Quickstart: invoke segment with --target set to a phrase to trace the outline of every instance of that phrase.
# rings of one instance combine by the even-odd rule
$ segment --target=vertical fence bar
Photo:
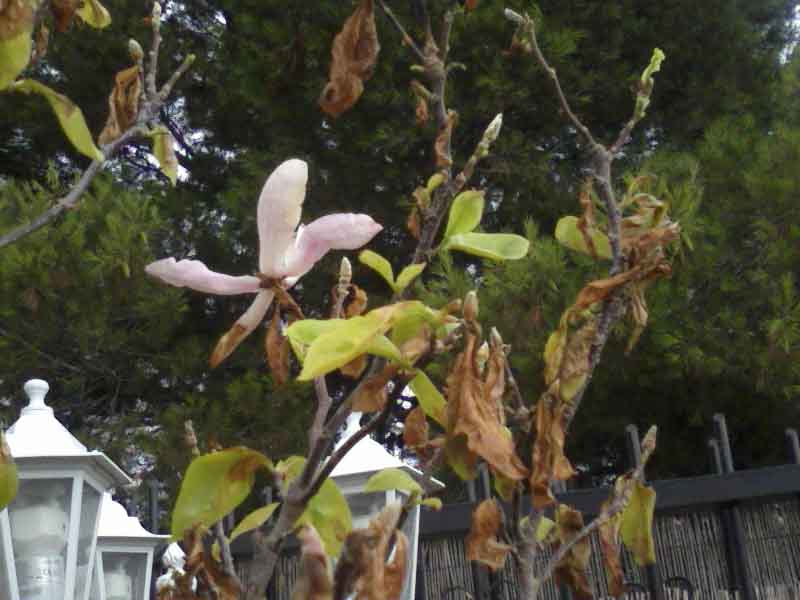
[[[633,424],[628,424],[625,429],[626,450],[629,466],[632,470],[636,468],[641,464],[641,445],[637,426]],[[646,584],[652,600],[665,600],[664,591],[662,582],[656,565],[646,565],[645,572]]]
[[[798,433],[796,429],[790,428],[786,428],[785,433],[790,461],[794,464],[800,464],[800,442],[798,439]]]
[[[738,583],[742,593],[743,600],[757,600],[754,586],[749,567],[743,523],[737,507],[734,503],[730,510],[730,541],[734,556]],[[713,418],[715,436],[719,444],[723,473],[733,473],[735,469],[726,420],[724,414],[716,413]]]

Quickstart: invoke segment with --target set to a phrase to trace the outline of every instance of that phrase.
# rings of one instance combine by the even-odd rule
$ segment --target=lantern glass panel
[[[8,508],[16,571],[20,597],[26,600],[63,600],[66,594],[66,562],[71,503],[72,478],[59,479],[20,479],[17,496]]]
[[[376,515],[385,507],[387,500],[385,492],[373,492],[369,493],[360,493],[350,494],[346,496],[347,501],[351,511],[353,528],[364,528],[368,526],[371,518]]]
[[[87,596],[88,579],[90,575],[90,567],[94,552],[94,542],[96,538],[97,522],[101,498],[100,492],[84,481],[81,505],[81,511],[77,552],[76,591],[75,596],[76,600],[84,600]]]
[[[89,600],[106,600],[102,589],[103,582],[102,579],[102,553],[97,551],[96,556],[97,556],[92,574],[92,582]]]
[[[145,596],[144,586],[146,577],[147,563],[147,553],[134,553],[102,551],[103,577],[105,585],[105,600],[143,600]]]

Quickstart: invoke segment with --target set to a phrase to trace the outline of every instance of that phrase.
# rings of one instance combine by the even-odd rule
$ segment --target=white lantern
[[[367,482],[374,474],[388,468],[396,468],[407,472],[414,478],[419,480],[423,474],[418,470],[408,465],[387,451],[384,447],[369,436],[365,436],[350,450],[333,470],[331,476],[345,496],[351,511],[354,528],[365,528],[370,520],[388,504],[405,499],[405,493],[392,490],[381,492],[363,492]],[[401,598],[405,600],[413,600],[415,591],[419,530],[420,507],[416,506],[410,512],[401,529],[409,541],[408,563],[406,567],[406,575]],[[346,431],[337,445],[337,449],[347,439],[360,429],[359,422],[362,413],[354,412],[348,419]],[[428,491],[442,489],[445,485],[432,478]]]
[[[106,493],[102,504],[97,546],[97,561],[90,600],[147,600],[150,596],[150,586],[152,575],[153,554],[156,548],[169,540],[169,535],[154,535],[144,529],[137,518],[128,516],[124,507],[112,499],[111,494]]]
[[[43,402],[50,386],[42,380],[30,380],[23,387],[30,401],[19,418],[6,433],[8,444],[19,471],[19,489],[16,498],[0,515],[0,598],[14,600],[88,600],[94,560],[98,518],[102,494],[112,486],[130,484],[130,478],[103,453],[88,450],[55,419],[52,409]]]

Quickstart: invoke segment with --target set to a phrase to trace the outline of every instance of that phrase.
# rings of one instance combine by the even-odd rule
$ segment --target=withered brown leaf
[[[601,524],[598,531],[603,560],[607,577],[609,594],[614,597],[620,597],[624,592],[624,575],[620,552],[620,531],[622,520],[621,514],[616,514]],[[604,514],[608,511],[609,500],[601,504],[600,515]]]
[[[310,525],[306,525],[299,530],[298,535],[301,545],[300,574],[291,595],[292,600],[331,600],[333,596],[333,584],[330,563],[322,545],[319,535],[314,527]]]
[[[108,144],[121,136],[135,121],[138,114],[138,108],[141,91],[140,70],[138,64],[117,73],[115,77],[115,84],[108,101],[109,107],[109,115],[105,125],[98,138],[98,142],[102,145]]]
[[[566,480],[573,476],[574,471],[564,452],[565,434],[564,427],[563,410],[553,393],[549,391],[540,398],[536,408],[535,423],[536,438],[533,447],[533,453],[532,462],[533,468],[530,479],[530,483],[532,490],[532,503],[535,508],[540,509],[554,503],[555,500],[550,489],[551,480]]]
[[[276,306],[274,310],[272,319],[269,326],[265,340],[265,350],[269,367],[275,381],[279,385],[285,384],[289,378],[289,345],[288,338],[284,336],[281,330],[281,317],[279,308]]]
[[[407,415],[404,423],[403,436],[404,443],[407,448],[414,449],[424,448],[428,444],[429,438],[429,428],[425,414],[421,407],[417,406]]]
[[[34,18],[34,13],[33,8],[27,0],[3,0],[0,4],[0,40],[8,40],[16,37],[21,33],[26,30],[30,31],[33,26]]]
[[[469,560],[478,561],[495,571],[502,569],[508,554],[512,548],[507,544],[500,542],[497,537],[502,522],[500,509],[495,500],[489,499],[480,503],[475,509],[472,515],[471,528],[466,540],[466,555]]]
[[[594,597],[587,574],[591,550],[590,538],[586,535],[572,547],[557,566],[555,572],[556,581],[564,583],[570,587],[576,597],[582,599],[590,599]],[[566,505],[561,504],[556,511],[556,524],[560,544],[565,544],[573,540],[583,528],[584,524],[582,513]]]
[[[332,62],[329,75],[329,80],[322,92],[319,103],[323,111],[333,117],[337,117],[352,107],[360,97],[364,89],[364,82],[372,76],[380,48],[375,23],[373,0],[362,0],[355,12],[346,20],[342,29],[335,37],[332,48]]]
[[[442,169],[448,169],[452,166],[451,145],[452,131],[458,119],[457,112],[450,110],[447,115],[447,121],[440,129],[437,135],[434,146],[434,150],[437,168]]]
[[[448,453],[452,455],[457,447],[457,437],[465,436],[467,449],[487,461],[491,468],[509,479],[517,481],[527,478],[528,471],[516,453],[513,441],[504,426],[504,417],[500,402],[505,388],[504,369],[504,357],[497,355],[503,351],[493,343],[485,382],[481,380],[477,356],[479,342],[474,332],[467,332],[465,350],[457,357],[447,379],[448,419]],[[462,460],[469,458],[461,456]]]
[[[384,367],[381,372],[370,377],[360,384],[355,393],[355,398],[353,399],[352,410],[359,412],[376,412],[382,410],[386,404],[388,391],[387,386],[388,382],[397,374],[400,368],[398,365],[393,365],[389,364]]]
[[[56,31],[63,32],[67,30],[72,22],[75,13],[79,4],[78,0],[51,0],[50,5],[54,20]]]

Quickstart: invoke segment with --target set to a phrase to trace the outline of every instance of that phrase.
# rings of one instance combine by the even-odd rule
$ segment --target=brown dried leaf
[[[556,390],[552,390],[557,384],[541,397],[537,405],[535,423],[536,439],[534,443],[532,461],[533,469],[530,479],[533,506],[537,509],[541,509],[554,503],[555,499],[550,489],[550,483],[554,480],[564,481],[574,476],[574,471],[569,461],[564,454],[565,433],[564,429],[563,408],[556,408],[557,400]]]
[[[466,540],[466,555],[469,560],[477,561],[487,566],[494,571],[502,569],[504,565],[506,558],[512,547],[499,541],[497,535],[500,530],[502,522],[500,508],[492,498],[482,502],[477,506],[472,515],[471,528]]]
[[[620,514],[616,514],[601,524],[598,531],[603,561],[605,567],[610,595],[614,597],[620,597],[624,592],[624,575],[620,552],[620,531],[622,519]],[[601,515],[608,511],[609,502],[605,501],[601,506],[600,511]]]
[[[368,364],[368,355],[361,355],[339,369],[341,374],[352,379],[358,379],[365,370]]]
[[[121,136],[135,121],[138,114],[138,107],[141,90],[140,68],[137,64],[116,74],[114,87],[109,97],[109,115],[106,123],[98,138],[98,142],[102,145],[108,144]]]
[[[587,575],[591,550],[590,539],[586,535],[572,547],[557,566],[555,572],[556,581],[568,585],[572,590],[575,596],[583,600],[593,598],[591,587]],[[561,504],[556,511],[556,523],[560,544],[566,544],[575,538],[584,526],[583,516],[580,512],[566,505]]]
[[[417,103],[415,109],[415,114],[416,124],[421,127],[427,124],[430,119],[429,109],[427,100],[424,97],[420,96],[417,99]]]
[[[41,23],[36,33],[34,51],[30,62],[36,62],[42,59],[46,55],[49,43],[50,31],[45,23]]]
[[[363,82],[369,79],[372,75],[380,48],[375,24],[373,0],[362,0],[358,8],[346,21],[342,29],[335,37],[332,48],[332,62],[329,75],[329,80],[322,92],[319,101],[322,110],[333,117],[337,117],[352,107],[358,100],[364,89]]]
[[[463,435],[466,439],[466,448],[471,452],[484,458],[494,470],[511,480],[522,480],[528,476],[528,471],[516,453],[513,442],[505,433],[503,410],[497,405],[504,391],[504,357],[497,355],[503,350],[494,346],[489,363],[490,368],[485,382],[481,381],[477,357],[479,343],[475,334],[470,332],[467,336],[465,349],[457,358],[447,379],[448,415],[448,455],[469,463],[468,457],[464,456],[458,438]]]
[[[2,0],[0,3],[0,40],[8,40],[16,37],[24,31],[32,29],[34,20],[34,12],[32,7],[27,0]]]
[[[382,410],[386,404],[388,391],[387,386],[388,382],[396,375],[400,368],[398,365],[386,365],[381,372],[365,380],[357,389],[353,401],[352,410],[359,412],[376,412]]]
[[[404,423],[403,438],[406,447],[412,449],[417,449],[424,448],[429,443],[429,428],[424,411],[418,406],[411,411],[407,416]]]
[[[402,509],[401,503],[394,503],[385,507],[379,515],[372,519],[368,527],[351,531],[346,540],[340,557],[337,563],[334,579],[335,583],[335,598],[345,598],[354,593],[357,600],[399,600],[405,575],[408,541],[404,534],[396,529]],[[390,563],[386,562],[393,537],[396,541],[394,555]]]
[[[331,600],[333,596],[333,584],[330,563],[319,536],[315,528],[310,525],[305,525],[297,534],[301,544],[300,574],[291,595],[292,600]]]
[[[440,128],[435,141],[434,149],[437,169],[448,169],[452,166],[451,145],[452,132],[458,118],[456,111],[448,110],[447,120],[444,126]]]
[[[289,378],[289,342],[287,337],[282,334],[281,327],[281,318],[280,311],[276,306],[265,340],[265,350],[269,367],[275,381],[279,385],[285,384]]]
[[[50,6],[54,19],[56,31],[63,32],[67,30],[71,24],[75,13],[78,7],[78,0],[50,0]]]
[[[415,239],[419,239],[421,230],[420,226],[419,215],[419,211],[416,206],[411,209],[406,224],[407,228],[410,233]]]
[[[230,330],[223,335],[218,342],[209,360],[209,364],[211,368],[215,368],[230,355],[243,339],[247,336],[248,332],[245,327],[237,323],[235,323]]]
[[[361,315],[367,307],[368,301],[368,297],[365,291],[357,286],[353,285],[351,294],[349,294],[344,307],[345,317],[348,318]]]

